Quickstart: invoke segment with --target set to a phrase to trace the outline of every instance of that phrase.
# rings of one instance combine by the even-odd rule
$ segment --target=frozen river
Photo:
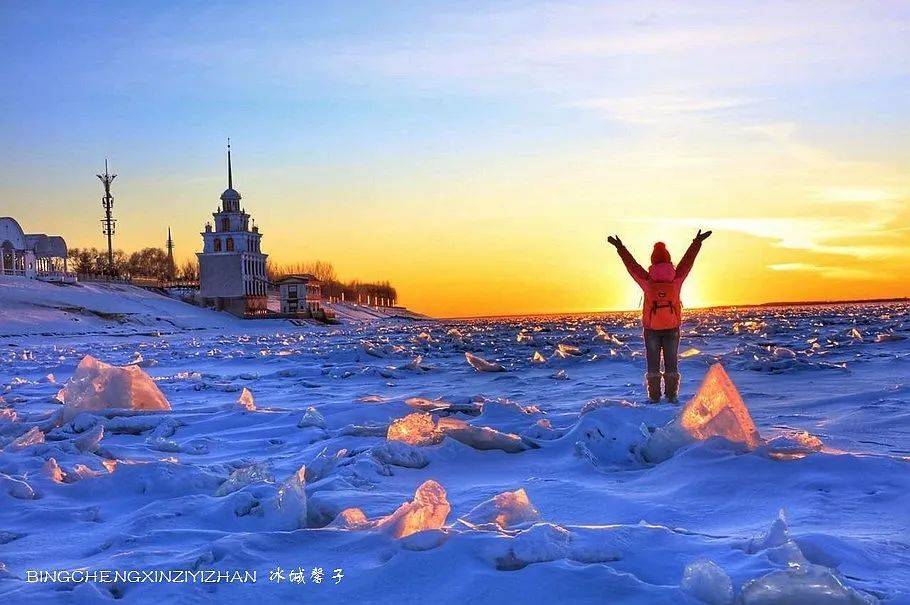
[[[734,380],[764,440],[809,433],[824,445],[808,455],[776,456],[763,447],[751,452],[717,438],[688,446],[656,465],[640,455],[649,435],[676,416],[680,407],[644,403],[642,346],[635,316],[627,314],[379,324],[300,328],[244,323],[237,327],[147,335],[6,338],[0,350],[0,537],[0,596],[9,602],[248,603],[250,598],[329,603],[482,602],[743,603],[910,603],[910,318],[906,304],[693,311],[682,328],[683,403],[693,395],[711,363],[720,362]],[[55,397],[85,354],[115,365],[136,363],[155,380],[173,410],[159,413],[84,413],[56,427],[50,418],[61,406]],[[27,582],[29,570],[256,570],[256,583],[187,581]],[[434,422],[458,422],[479,438],[441,438],[425,445],[388,444],[389,424],[421,410]],[[444,515],[443,527],[401,537],[381,523],[430,480],[420,497],[433,499],[431,516]],[[301,530],[273,505],[302,467],[295,501],[303,517]],[[466,361],[466,352],[503,367],[501,372],[478,371]],[[35,426],[44,434],[43,442],[14,442]],[[237,402],[246,387],[254,402],[246,409]],[[101,433],[100,442],[88,448],[80,438]],[[412,525],[436,522],[417,514],[406,521]],[[484,505],[496,495],[524,490]],[[51,457],[61,474],[48,471]]]

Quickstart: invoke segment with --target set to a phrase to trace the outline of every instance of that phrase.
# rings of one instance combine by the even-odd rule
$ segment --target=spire
[[[231,154],[230,137],[227,140],[227,150],[228,172],[228,189],[233,189],[232,182],[232,173],[231,158]]]

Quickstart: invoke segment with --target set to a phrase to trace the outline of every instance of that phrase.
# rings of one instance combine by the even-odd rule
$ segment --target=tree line
[[[114,264],[113,275],[108,269],[107,251],[94,248],[71,248],[68,252],[70,269],[80,274],[109,275],[113,277],[132,278],[149,278],[165,280],[196,281],[200,278],[197,259],[188,259],[179,267],[171,263],[164,249],[152,247],[144,248],[128,255],[123,250],[114,250],[113,255]],[[334,300],[394,305],[397,300],[397,291],[388,281],[372,282],[362,282],[357,280],[341,281],[332,263],[321,260],[280,264],[268,260],[266,264],[267,279],[273,284],[287,275],[310,274],[322,282],[322,297]]]
[[[284,277],[291,275],[308,274],[312,275],[322,283],[321,288],[323,297],[332,300],[344,300],[350,302],[393,305],[397,303],[397,291],[388,281],[374,282],[363,282],[356,280],[343,281],[339,278],[333,265],[329,262],[320,260],[305,262],[286,263],[279,265],[268,260],[266,266],[267,276],[270,282],[274,283]]]
[[[113,272],[109,269],[107,251],[93,248],[69,248],[68,255],[70,269],[80,274],[107,275],[112,277],[131,278],[150,278],[166,280],[181,280],[194,281],[198,279],[198,266],[195,259],[189,259],[179,267],[172,263],[164,249],[152,247],[144,248],[127,255],[123,250],[113,250]]]

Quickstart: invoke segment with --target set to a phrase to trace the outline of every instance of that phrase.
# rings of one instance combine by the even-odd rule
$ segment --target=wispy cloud
[[[809,263],[796,262],[794,263],[781,263],[768,265],[769,270],[781,272],[796,272],[817,274],[825,278],[841,280],[866,280],[889,281],[892,277],[879,271],[873,271],[868,269],[852,267],[826,266]]]
[[[698,117],[716,117],[729,110],[745,106],[754,101],[750,99],[734,97],[698,97],[669,94],[652,94],[654,95],[623,97],[604,97],[575,102],[573,106],[596,110],[613,119],[625,122],[641,124],[654,124],[662,121]]]

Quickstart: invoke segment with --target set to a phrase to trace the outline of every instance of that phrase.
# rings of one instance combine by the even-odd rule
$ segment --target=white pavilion
[[[68,271],[67,258],[68,249],[65,240],[60,236],[49,236],[45,234],[25,234],[17,220],[11,217],[0,217],[0,276],[17,276],[48,281],[75,281],[77,277]]]

